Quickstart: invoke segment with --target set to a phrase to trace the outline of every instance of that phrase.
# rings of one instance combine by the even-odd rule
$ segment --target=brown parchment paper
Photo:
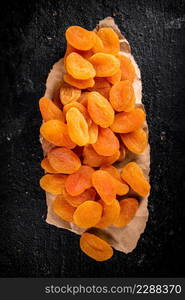
[[[148,218],[148,211],[147,207],[148,199],[147,197],[139,197],[140,201],[139,207],[135,216],[127,226],[121,228],[117,228],[113,226],[110,226],[105,229],[98,229],[94,228],[86,229],[82,229],[70,222],[67,222],[58,217],[52,210],[52,203],[55,197],[55,196],[46,192],[47,209],[48,207],[46,222],[61,228],[64,228],[80,235],[85,231],[93,232],[102,237],[110,243],[112,247],[125,253],[131,252],[136,246],[141,234],[144,232]],[[144,107],[141,101],[142,95],[142,88],[140,71],[132,55],[129,43],[121,33],[114,21],[112,17],[108,17],[98,23],[95,31],[102,27],[112,27],[118,34],[120,41],[121,50],[120,54],[128,56],[131,59],[136,71],[137,76],[133,83],[136,99],[136,106],[140,107],[144,110]],[[48,76],[46,84],[45,96],[57,102],[58,93],[62,82],[62,78],[65,71],[62,58],[56,63],[54,64]],[[149,175],[150,161],[150,150],[148,145],[144,152],[140,155],[128,154],[125,160],[116,164],[117,168],[122,168],[122,166],[130,161],[136,161],[142,168],[147,179]],[[40,140],[42,145],[44,156],[53,146],[41,138]],[[146,121],[143,127],[148,134],[148,127]],[[134,191],[131,191],[129,194],[134,196]]]

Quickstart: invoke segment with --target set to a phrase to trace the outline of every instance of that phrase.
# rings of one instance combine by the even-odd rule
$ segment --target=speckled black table
[[[185,86],[185,1],[125,0],[105,1],[101,0],[31,1],[15,1],[10,4],[8,0],[0,11],[1,34],[0,59],[1,63],[0,114],[0,143],[1,182],[0,187],[0,271],[2,277],[120,277],[185,276],[184,261],[184,234],[183,229],[185,221]],[[38,182],[43,173],[39,165],[42,155],[38,137],[41,120],[38,107],[38,100],[43,94],[46,77],[53,63],[63,56],[65,47],[64,32],[68,26],[77,24],[90,29],[94,28],[98,21],[107,16],[114,16],[117,23],[130,42],[135,57],[141,69],[143,82],[143,100],[147,113],[150,132],[151,156],[151,180],[152,188],[149,204],[150,217],[146,229],[134,251],[127,255],[117,252],[110,261],[102,263],[94,262],[79,250],[79,237],[74,234],[45,223],[46,209],[44,193],[39,187]]]

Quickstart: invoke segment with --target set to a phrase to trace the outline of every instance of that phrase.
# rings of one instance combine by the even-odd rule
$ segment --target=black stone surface
[[[119,0],[110,1],[96,0],[83,1],[79,0],[53,1],[17,1],[5,1],[0,11],[1,34],[0,59],[1,63],[0,116],[0,161],[1,165],[0,202],[0,263],[1,277],[158,277],[162,276],[171,277],[185,276],[184,261],[185,185],[185,63],[185,1]],[[64,32],[68,26],[77,24],[92,30],[98,22],[106,16],[114,16],[118,25],[130,42],[135,57],[141,70],[143,82],[143,99],[146,109],[150,133],[151,155],[151,179],[152,189],[149,201],[150,216],[146,230],[139,241],[136,249],[127,255],[116,251],[111,261],[97,263],[86,256],[79,250],[79,236],[45,223],[46,210],[45,197],[38,184],[39,180],[43,173],[39,165],[42,155],[39,139],[39,128],[41,121],[38,106],[38,100],[43,94],[47,75],[52,65],[64,54],[65,46]]]

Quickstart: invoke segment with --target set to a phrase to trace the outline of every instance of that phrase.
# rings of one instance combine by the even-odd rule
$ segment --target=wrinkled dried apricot
[[[88,50],[92,48],[95,42],[95,40],[94,33],[83,28],[79,26],[71,26],[66,30],[66,34],[65,32],[67,42],[75,48],[81,50]]]
[[[55,149],[51,149],[48,153],[48,159],[51,166],[59,172],[62,173],[67,174],[71,174],[78,170],[81,166],[81,164],[80,160],[76,154],[71,150],[64,148],[53,148]]]
[[[67,125],[63,122],[59,120],[49,120],[41,125],[40,132],[42,136],[42,137],[51,143],[57,146],[64,146],[70,149],[74,148],[75,146],[75,144],[71,139],[68,134],[68,132]]]
[[[62,193],[64,189],[64,184],[66,179],[66,175],[52,174],[45,174],[40,180],[40,185],[42,189],[50,193],[55,195],[62,194]]]
[[[108,77],[112,76],[116,73],[117,73],[120,67],[120,62],[114,55],[103,53],[97,53],[95,54],[89,58],[90,63],[93,65],[96,72],[96,76],[99,77]]]
[[[107,156],[111,156],[116,152],[119,150],[119,141],[118,139],[111,130],[110,128],[103,128],[99,127],[99,129],[98,138],[96,143],[92,145],[96,152],[100,155]]]
[[[150,190],[150,185],[145,176],[142,170],[137,163],[133,162],[130,162],[124,166],[121,173],[121,177],[135,192],[144,197],[147,196]]]
[[[96,125],[93,121],[89,126],[88,132],[89,134],[89,144],[93,144],[96,143],[98,136],[98,128],[97,123]]]
[[[73,52],[69,54],[66,59],[66,69],[69,74],[73,77],[77,79],[86,80],[95,77],[96,73],[96,72],[93,66],[89,61],[85,59],[80,55],[77,53]]]
[[[65,105],[73,101],[77,101],[79,98],[81,94],[81,90],[71,86],[65,83],[63,84],[62,85],[60,89],[60,99],[63,105]]]
[[[129,150],[130,151],[137,154],[141,154],[145,149],[147,145],[147,136],[145,132],[142,128],[141,128],[134,131],[127,133],[121,134],[121,138],[124,144]]]
[[[96,33],[94,33],[94,44],[92,48],[93,53],[101,52],[105,52],[102,50],[104,50],[104,46],[102,41]]]
[[[100,228],[106,228],[108,226],[113,224],[115,220],[119,217],[120,211],[120,205],[118,201],[119,200],[114,199],[112,203],[109,205],[105,205],[107,204],[103,201],[101,200],[97,201],[102,205],[103,209],[102,216],[100,220],[95,226],[95,227]]]
[[[53,166],[51,166],[47,157],[45,157],[41,162],[41,167],[48,173],[59,173],[53,168],[51,167]]]
[[[72,206],[65,200],[63,195],[58,195],[54,200],[52,207],[55,214],[56,214],[61,218],[66,221],[71,222],[73,222],[73,215],[76,209],[76,208]]]
[[[91,50],[85,50],[87,51],[82,50],[79,50],[73,47],[67,42],[67,46],[66,51],[64,57],[64,66],[66,66],[66,59],[69,54],[73,52],[75,52],[82,56],[83,58],[88,59],[95,53]]]
[[[94,169],[88,166],[81,166],[77,171],[67,177],[65,184],[66,191],[71,195],[74,196],[76,196],[80,194],[92,186],[92,174],[94,173]]]
[[[110,205],[116,197],[116,188],[115,184],[114,179],[109,173],[103,170],[96,170],[92,175],[92,183],[97,192],[102,200],[108,205]]]
[[[117,111],[124,111],[128,112],[134,109],[135,101],[134,89],[133,88],[130,82],[131,81],[126,80],[125,81],[121,81],[113,85],[111,89],[110,90],[110,102],[113,108]]]
[[[64,121],[64,116],[62,111],[55,105],[51,99],[44,97],[42,97],[39,101],[39,105],[41,114],[44,121],[46,122],[53,119],[58,120]]]
[[[65,82],[79,89],[85,89],[91,87],[93,87],[95,83],[94,79],[92,78],[84,80],[76,79],[71,76],[72,75],[66,74],[65,74],[63,78]]]
[[[105,166],[101,166],[100,170],[101,169],[108,172],[108,173],[118,180],[121,181],[121,176],[119,170],[115,167],[111,165],[103,165]]]
[[[99,167],[102,165],[112,164],[113,163],[117,161],[120,155],[120,151],[119,150],[115,152],[112,156],[104,156],[100,155],[93,149],[92,145],[88,145],[84,147],[83,153],[84,161],[83,159],[83,164],[90,165],[88,166],[95,167]]]
[[[79,99],[78,98],[78,102],[85,106],[86,108],[87,106],[88,100],[88,96],[89,92],[82,92],[82,93]]]
[[[119,202],[120,206],[120,212],[119,216],[114,222],[114,226],[118,227],[122,227],[125,226],[130,223],[133,218],[135,215],[139,205],[137,200],[134,198],[125,198]]]
[[[72,196],[66,192],[65,188],[63,192],[64,196],[68,203],[74,207],[78,207],[78,206],[86,201],[93,201],[95,200],[96,192],[94,189],[95,188],[90,188],[86,190],[82,193],[77,196]]]
[[[105,241],[97,236],[93,234],[85,232],[85,233],[82,234],[80,240],[80,247],[83,252],[87,255],[93,259],[94,259],[97,261],[105,261],[111,258],[113,254],[113,250],[111,246]]]
[[[136,108],[129,112],[121,112],[115,115],[115,118],[113,123],[111,126],[111,128],[114,132],[119,133],[127,133],[135,130],[141,127],[145,120],[146,116],[145,112],[141,109],[140,108]]]
[[[132,82],[133,82],[136,76],[136,74],[134,66],[132,62],[127,56],[118,54],[117,58],[118,57],[120,61],[121,76],[121,80],[128,80]]]
[[[64,104],[63,111],[66,116],[67,111],[71,108],[74,107],[78,109],[84,116],[87,114],[87,110],[85,106],[80,103],[76,101],[74,101],[69,103],[65,105]]]
[[[107,99],[97,92],[90,92],[88,95],[88,111],[92,119],[96,124],[102,126],[100,127],[106,128],[110,126],[113,123],[114,119],[114,111],[112,107]]]
[[[103,43],[104,49],[103,47],[103,52],[116,55],[120,50],[120,45],[119,38],[115,31],[111,28],[106,28],[106,27],[104,28],[100,28],[97,33],[97,34],[102,41]]]
[[[118,73],[116,73],[112,76],[111,77],[107,77],[107,79],[112,85],[113,83],[113,85],[121,80],[121,70],[120,69],[116,72]]]
[[[94,78],[95,82],[94,86],[92,88],[88,88],[89,91],[94,91],[99,93],[106,98],[109,99],[109,96],[111,85],[105,78],[101,77],[96,77]]]
[[[72,141],[78,145],[81,146],[88,144],[89,140],[88,125],[83,115],[77,108],[73,107],[67,111],[66,116],[67,123],[69,135]]]
[[[78,206],[73,216],[74,223],[78,226],[82,228],[87,228],[92,227],[97,224],[100,220],[102,215],[102,204],[101,206],[98,202],[92,201],[89,200],[84,202]]]

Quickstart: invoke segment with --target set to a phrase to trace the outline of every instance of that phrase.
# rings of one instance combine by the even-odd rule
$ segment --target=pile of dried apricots
[[[139,165],[134,162],[128,162],[120,172],[113,164],[124,160],[129,151],[139,155],[144,151],[147,145],[147,135],[142,128],[146,116],[143,110],[135,107],[135,96],[132,84],[136,76],[135,69],[130,59],[126,56],[120,54],[120,44],[118,34],[111,28],[101,28],[96,32],[90,31],[78,26],[71,26],[66,31],[67,48],[64,58],[64,64],[66,72],[63,77],[63,82],[60,89],[60,101],[54,101],[45,97],[40,98],[39,105],[43,120],[40,130],[41,136],[53,146],[40,164],[47,174],[41,178],[40,185],[46,192],[56,195],[53,204],[53,212],[64,220],[75,224],[81,228],[89,229],[93,227],[100,228],[105,228],[110,225],[118,227],[126,226],[133,219],[139,204],[138,199],[127,196],[130,190],[143,197],[147,196],[150,190],[150,186]],[[102,238],[87,231],[80,237],[80,248],[90,257],[98,261],[103,261],[109,259],[113,253],[112,247]]]

